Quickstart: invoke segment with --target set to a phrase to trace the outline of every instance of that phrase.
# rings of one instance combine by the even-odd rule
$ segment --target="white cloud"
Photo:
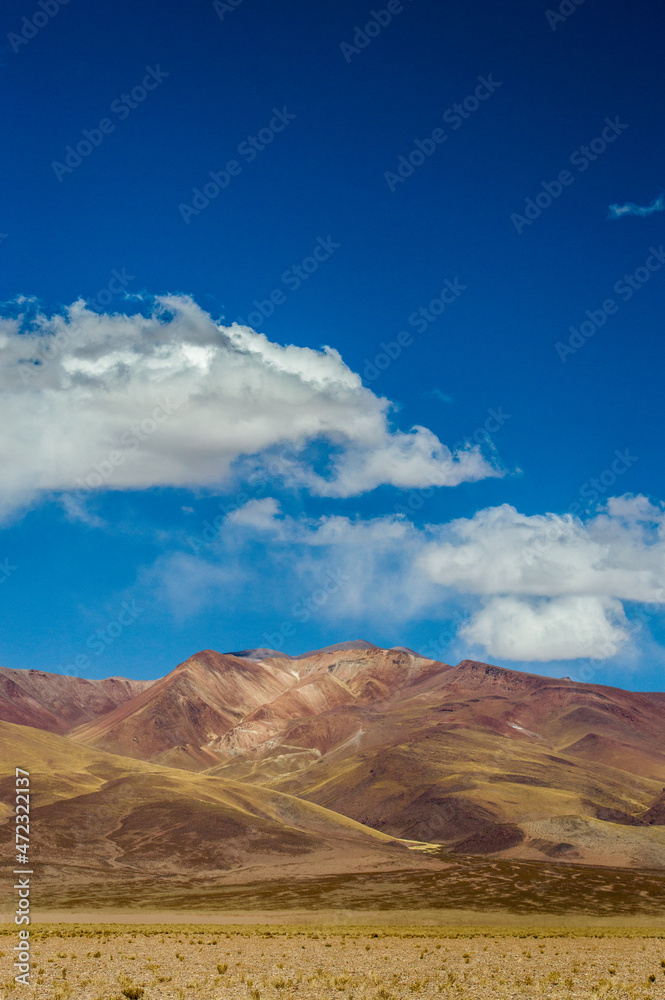
[[[514,661],[543,661],[588,658],[606,659],[616,654],[626,641],[625,617],[620,602],[589,595],[575,595],[552,599],[526,600],[515,597],[493,597],[478,611],[470,623],[461,630],[461,636],[472,643],[481,646],[494,657]]]
[[[421,534],[409,521],[397,516],[387,516],[370,519],[329,516],[312,518],[285,516],[276,500],[268,497],[250,501],[224,518],[220,516],[217,533],[198,533],[183,539],[185,550],[197,552],[199,559],[190,554],[187,574],[190,581],[197,580],[196,566],[200,565],[202,581],[210,578],[210,567],[217,567],[225,576],[231,566],[254,577],[243,603],[258,598],[263,609],[269,606],[288,616],[308,595],[317,591],[331,574],[340,582],[318,613],[328,618],[349,622],[392,619],[399,623],[417,615],[424,605],[433,598],[434,589],[414,567],[423,544]],[[164,582],[183,575],[178,554],[159,563],[158,577]],[[209,598],[214,603],[220,600],[218,589],[210,587]],[[204,591],[198,583],[195,589],[200,600]],[[160,589],[164,594],[168,586],[161,582]]]
[[[69,493],[62,496],[62,504],[67,520],[82,523],[89,527],[96,528],[103,528],[107,526],[104,520],[89,510],[84,502]]]
[[[566,514],[523,515],[508,505],[479,511],[474,517],[418,528],[405,518],[393,516],[364,520],[337,516],[317,519],[285,516],[273,498],[255,499],[227,516],[205,559],[200,560],[203,578],[215,563],[228,572],[230,558],[247,567],[252,544],[260,554],[260,592],[285,614],[320,586],[321,579],[332,570],[344,580],[319,613],[330,619],[396,626],[421,618],[463,621],[459,634],[468,652],[470,644],[490,659],[541,662],[587,658],[608,659],[630,644],[632,629],[623,604],[665,605],[665,513],[643,497],[624,496],[610,499],[605,510],[583,522]],[[192,557],[188,575],[196,579],[196,560]]]
[[[452,454],[431,431],[419,426],[407,433],[390,429],[390,402],[371,393],[333,348],[314,349],[279,345],[243,326],[220,327],[187,296],[167,296],[157,299],[152,316],[98,315],[77,301],[61,316],[39,316],[24,330],[16,319],[0,319],[0,418],[5,429],[0,452],[0,499],[6,511],[32,499],[41,492],[96,488],[145,488],[153,486],[211,486],[228,479],[237,460],[254,455],[251,466],[324,496],[352,496],[386,483],[402,487],[456,484],[501,474],[475,448]],[[331,448],[328,474],[315,473],[307,459],[306,446],[318,438]]]
[[[585,521],[554,514],[526,516],[507,505],[478,512],[473,518],[457,520],[434,530],[435,537],[424,548],[419,562],[428,579],[459,592],[481,596],[480,607],[463,630],[463,637],[483,647],[491,655],[505,659],[542,661],[592,657],[602,659],[614,656],[631,634],[621,602],[665,604],[665,540],[663,511],[643,497],[621,497],[608,500],[607,510]]]
[[[641,206],[633,202],[629,202],[622,205],[615,203],[609,206],[609,217],[612,219],[618,219],[625,216],[632,216],[645,217],[657,212],[665,211],[665,194],[660,193],[649,206]]]
[[[591,594],[628,600],[660,603],[665,597],[665,571],[661,513],[653,507],[658,544],[653,544],[648,526],[624,517],[625,510],[636,511],[646,500],[620,500],[605,513],[583,522],[568,515],[549,514],[526,516],[507,505],[480,511],[472,519],[459,519],[439,528],[421,556],[423,569],[433,581],[471,593],[553,597],[577,594]]]

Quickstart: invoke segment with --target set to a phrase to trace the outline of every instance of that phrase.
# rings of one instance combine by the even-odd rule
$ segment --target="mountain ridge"
[[[454,666],[427,658],[403,647],[381,648],[359,639],[292,656],[273,650],[250,649],[224,654],[204,649],[134,693],[126,690],[120,703],[69,728],[61,735],[72,743],[113,754],[281,792],[322,807],[395,838],[438,843],[449,853],[476,853],[535,859],[553,857],[599,864],[665,867],[665,810],[661,802],[665,780],[665,696],[544,676],[466,659]]]

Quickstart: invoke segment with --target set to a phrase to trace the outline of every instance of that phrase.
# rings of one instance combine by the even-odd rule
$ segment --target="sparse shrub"
[[[122,989],[122,994],[129,1000],[139,1000],[143,996],[145,991],[143,987],[133,986],[129,986]]]
[[[227,971],[228,967],[228,963],[222,963],[224,964],[219,963],[221,964],[217,964],[217,971],[219,975],[223,974]]]

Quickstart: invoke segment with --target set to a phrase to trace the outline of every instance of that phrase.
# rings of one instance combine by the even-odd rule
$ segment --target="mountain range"
[[[269,649],[198,653],[155,681],[90,680],[31,670],[0,669],[1,823],[9,830],[15,765],[31,771],[35,858],[48,867],[57,859],[62,901],[69,902],[94,882],[102,898],[110,875],[115,886],[161,875],[243,881],[365,871],[436,869],[452,858],[471,855],[634,868],[665,868],[665,694],[634,692],[509,670],[467,659],[454,666],[429,659],[403,647],[384,649],[356,640],[294,657]]]

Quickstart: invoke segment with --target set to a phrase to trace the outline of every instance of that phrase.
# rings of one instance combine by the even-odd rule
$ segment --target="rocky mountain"
[[[665,867],[665,697],[509,670],[467,659],[455,666],[434,661],[405,648],[384,649],[356,640],[294,657],[263,649],[221,654],[209,650],[196,654],[165,676],[98,713],[71,724],[65,731],[68,744],[191,772],[289,796],[326,809],[394,838],[439,844],[450,854],[483,854],[539,860],[554,859],[621,866]],[[60,698],[63,683],[76,679],[58,678],[52,683]],[[33,715],[32,725],[52,729]],[[48,688],[48,675],[41,675],[42,690]]]
[[[271,702],[293,683],[293,673],[269,660],[263,662],[205,649],[181,664],[167,675],[102,717],[71,730],[69,734],[72,739],[100,749],[142,759],[201,770],[220,760],[207,746],[221,735],[234,728],[261,705]]]

